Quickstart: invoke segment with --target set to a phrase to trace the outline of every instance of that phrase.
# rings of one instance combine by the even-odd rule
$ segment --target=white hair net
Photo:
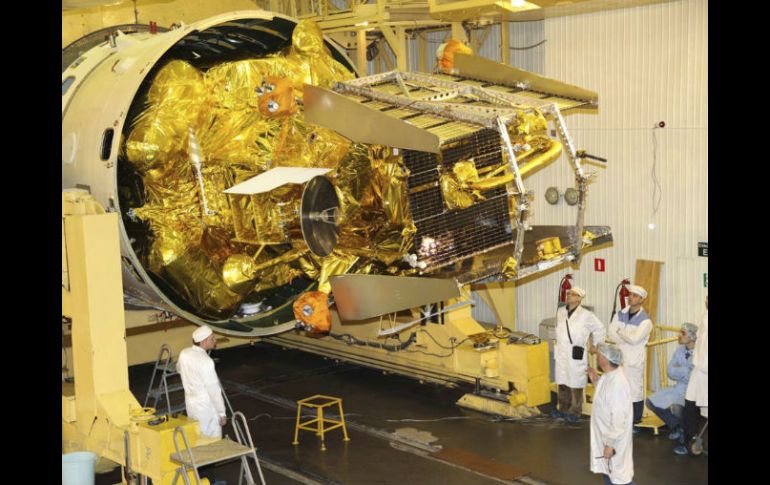
[[[687,322],[682,324],[681,329],[685,330],[691,340],[696,340],[697,336],[698,326],[692,323]]]
[[[603,343],[599,343],[597,346],[598,353],[605,357],[610,362],[618,366],[622,364],[623,358],[621,350],[616,346],[611,344]]]

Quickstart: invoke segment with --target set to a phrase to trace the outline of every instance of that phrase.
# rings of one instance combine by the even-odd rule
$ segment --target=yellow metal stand
[[[152,409],[141,406],[129,389],[125,324],[119,248],[119,217],[117,213],[106,213],[89,194],[82,191],[71,191],[62,193],[62,315],[71,321],[74,383],[62,382],[62,453],[77,451],[91,451],[122,466],[132,475],[151,478],[155,485],[172,485],[176,465],[169,459],[173,449],[173,429],[183,427],[193,447],[200,444],[198,422],[183,416],[155,417]]]
[[[300,429],[314,432],[321,437],[321,450],[326,451],[324,439],[324,434],[329,431],[337,428],[341,426],[344,434],[344,441],[349,441],[345,424],[341,398],[322,395],[316,395],[297,401],[297,415],[293,445],[299,445],[298,437]],[[324,408],[330,407],[335,405],[338,405],[340,419],[336,420],[324,418],[323,413]],[[307,407],[316,410],[317,417],[301,423],[301,412],[303,407]],[[333,424],[330,427],[324,427],[327,423]]]

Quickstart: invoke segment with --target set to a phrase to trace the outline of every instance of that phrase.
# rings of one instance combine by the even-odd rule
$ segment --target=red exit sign
[[[594,267],[595,271],[600,272],[604,272],[605,270],[605,260],[603,259],[598,258],[594,258]]]

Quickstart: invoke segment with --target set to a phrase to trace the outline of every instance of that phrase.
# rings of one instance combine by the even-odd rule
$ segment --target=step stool
[[[240,459],[241,465],[238,484],[257,485],[251,470],[249,458],[255,463],[260,485],[265,485],[265,481],[245,416],[240,412],[234,412],[232,418],[232,424],[235,431],[236,441],[224,438],[202,445],[191,448],[184,428],[180,425],[174,429],[173,440],[176,452],[170,455],[170,460],[179,465],[172,480],[172,485],[176,485],[181,477],[186,485],[200,485],[202,481],[197,468],[234,459]]]
[[[299,445],[298,436],[300,429],[314,432],[321,437],[321,450],[326,451],[324,439],[325,433],[334,429],[341,427],[344,434],[344,441],[349,441],[345,424],[341,398],[323,395],[315,395],[297,401],[297,413],[294,440],[292,444]],[[336,405],[337,405],[339,410],[339,420],[324,418],[324,409]],[[307,421],[301,422],[301,413],[303,407],[316,410],[316,417]],[[331,424],[331,426],[326,426],[326,424]]]

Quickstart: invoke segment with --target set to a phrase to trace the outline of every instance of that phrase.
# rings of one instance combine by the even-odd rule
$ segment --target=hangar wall
[[[663,261],[658,313],[659,323],[677,325],[684,321],[698,322],[704,309],[704,273],[708,273],[708,258],[698,257],[698,242],[708,242],[708,2],[699,0],[673,2],[545,20],[545,75],[597,91],[600,96],[599,115],[573,115],[566,119],[577,145],[608,159],[607,169],[598,169],[600,180],[590,188],[586,223],[612,226],[615,244],[610,248],[589,255],[575,274],[576,282],[588,291],[587,303],[594,305],[602,322],[610,317],[614,288],[624,276],[634,277],[636,259]],[[517,287],[518,325],[522,330],[536,331],[538,322],[553,311],[556,289],[565,270]],[[536,191],[535,214],[538,224],[566,224],[574,222],[574,211],[564,211],[564,201],[552,207],[542,197],[548,185],[557,185],[562,191],[573,184],[568,166],[562,160],[545,169],[530,186]],[[594,258],[605,258],[606,272],[594,272]],[[665,121],[665,128],[652,129],[660,121]]]

